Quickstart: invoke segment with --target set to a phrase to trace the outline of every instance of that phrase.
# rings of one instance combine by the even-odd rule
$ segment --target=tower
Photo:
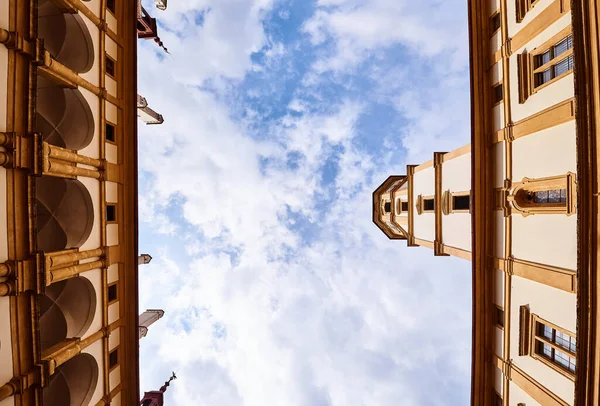
[[[471,183],[470,169],[471,157],[470,144],[448,153],[435,152],[433,159],[417,166],[411,165],[407,166],[407,175],[391,176],[378,187],[373,194],[373,222],[391,239],[407,240],[407,246],[423,246],[433,249],[436,256],[444,256],[451,255],[471,260]]]
[[[145,392],[143,397],[139,404],[141,406],[163,406],[164,398],[164,393],[166,392],[167,388],[172,380],[177,379],[174,371],[172,375],[158,391]]]
[[[149,309],[142,313],[139,317],[139,337],[140,339],[146,336],[148,331],[148,327],[152,324],[164,316],[164,311],[159,309]]]
[[[147,124],[163,124],[164,120],[162,115],[158,113],[148,106],[147,100],[138,94],[137,99],[137,114],[139,118]]]
[[[138,265],[147,264],[151,262],[152,258],[149,254],[140,254],[138,258]]]

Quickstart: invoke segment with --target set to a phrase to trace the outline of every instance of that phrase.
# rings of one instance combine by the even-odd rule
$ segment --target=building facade
[[[2,0],[0,4],[0,400],[0,406],[51,405],[131,405],[139,403],[138,342],[137,253],[137,3],[111,0]]]
[[[472,261],[473,277],[472,404],[513,406],[600,405],[600,345],[598,265],[598,147],[596,136],[600,123],[600,69],[599,32],[600,10],[594,0],[470,0],[469,5],[471,60],[471,101],[472,129],[471,144],[448,153],[435,152],[432,160],[417,166],[409,165],[405,175],[389,177],[373,194],[373,221],[389,238],[406,240],[408,246],[430,247],[437,256],[451,255]]]

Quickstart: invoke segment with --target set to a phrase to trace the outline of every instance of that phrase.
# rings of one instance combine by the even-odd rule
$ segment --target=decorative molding
[[[570,0],[555,0],[541,12],[531,21],[517,32],[512,38],[512,48],[515,52],[520,49],[537,36],[544,30],[563,16],[566,12],[570,11]]]
[[[494,267],[501,270],[509,275],[513,275],[549,286],[558,289],[571,293],[577,294],[577,274],[575,270],[571,270],[514,258],[494,258]]]
[[[472,260],[472,253],[469,251],[462,249],[442,244],[442,248],[441,249],[444,254],[467,260],[470,261]]]
[[[433,167],[433,160],[430,160],[426,162],[419,165],[414,168],[414,173]]]
[[[471,144],[468,144],[449,152],[444,154],[441,159],[442,163],[453,159],[470,153],[471,151]]]
[[[529,306],[525,305],[521,305],[519,311],[519,347],[518,356],[525,356],[529,355],[530,351],[530,330],[529,332],[531,326],[530,321],[530,315]]]
[[[514,212],[519,213],[524,217],[535,214],[565,214],[569,216],[576,212],[577,202],[576,174],[569,172],[564,175],[535,179],[525,178],[520,182],[514,184],[507,197],[511,210],[511,214]],[[566,189],[566,203],[549,203],[539,204],[531,202],[531,195],[537,191],[550,190],[556,190],[559,189]]]

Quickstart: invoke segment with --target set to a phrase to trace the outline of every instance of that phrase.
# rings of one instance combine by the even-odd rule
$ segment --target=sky
[[[158,21],[159,35],[171,54],[165,54],[153,41],[138,41],[138,91],[166,120],[161,126],[139,125],[139,166],[140,252],[152,255],[152,263],[140,267],[140,309],[162,308],[165,314],[140,342],[141,392],[158,389],[174,370],[178,377],[166,393],[166,405],[239,406],[467,405],[470,392],[471,322],[471,262],[451,257],[434,257],[431,249],[407,247],[404,241],[391,241],[371,222],[372,191],[390,175],[405,175],[406,164],[418,164],[433,158],[433,151],[450,151],[470,142],[467,9],[464,0],[170,0],[164,13],[145,0],[143,5]]]

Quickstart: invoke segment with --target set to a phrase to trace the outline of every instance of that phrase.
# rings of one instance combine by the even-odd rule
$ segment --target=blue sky
[[[388,240],[371,222],[371,192],[390,174],[404,174],[406,164],[430,160],[434,151],[449,151],[469,142],[468,44],[465,3],[454,0],[182,0],[170,2],[165,13],[154,8],[150,1],[143,4],[159,22],[159,34],[171,54],[166,56],[152,41],[139,41],[139,91],[166,120],[161,126],[139,126],[140,182],[140,250],[153,256],[152,263],[140,268],[140,308],[163,308],[166,314],[140,343],[142,392],[158,388],[174,369],[179,378],[168,390],[167,405],[461,405],[469,402],[471,294],[470,263],[454,258],[435,258],[430,250]]]

